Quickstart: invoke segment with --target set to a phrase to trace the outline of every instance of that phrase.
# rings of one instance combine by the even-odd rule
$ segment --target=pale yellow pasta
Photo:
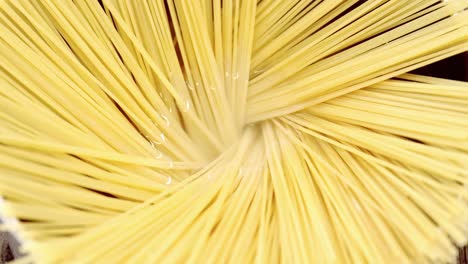
[[[373,1],[299,0],[167,0],[163,1],[85,0],[0,0],[0,163],[1,231],[10,231],[20,242],[23,255],[11,263],[359,263],[443,263],[456,261],[457,248],[468,243],[468,83],[412,74],[411,70],[468,50],[468,0],[377,0]]]

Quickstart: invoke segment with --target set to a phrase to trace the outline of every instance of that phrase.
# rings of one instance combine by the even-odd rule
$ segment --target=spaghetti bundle
[[[0,194],[5,200],[4,219],[17,219],[1,225],[17,235],[25,255],[17,263],[228,263],[435,263],[456,261],[457,247],[468,243],[468,83],[410,74],[411,70],[468,50],[468,1],[334,0],[244,0],[198,1],[176,0],[157,1],[89,0],[1,0],[0,11]]]

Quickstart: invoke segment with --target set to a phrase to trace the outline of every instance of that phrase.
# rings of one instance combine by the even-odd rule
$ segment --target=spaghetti
[[[435,263],[455,261],[458,247],[467,243],[468,202],[468,83],[410,74],[406,72],[468,50],[468,0],[369,1],[301,0],[144,1],[94,0],[53,1],[1,0],[0,5],[0,193],[6,201],[5,217],[17,219],[20,225],[1,225],[19,235],[25,255],[13,263],[274,263]]]

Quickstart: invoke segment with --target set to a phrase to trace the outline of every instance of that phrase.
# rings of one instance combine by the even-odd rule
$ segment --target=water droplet
[[[189,111],[191,107],[191,103],[190,100],[186,100],[184,103],[183,107],[182,108],[182,112],[187,112]]]
[[[214,91],[216,90],[216,85],[215,87],[214,85],[209,88]]]
[[[228,78],[230,77],[230,73],[226,71],[225,73],[225,77]]]
[[[168,109],[171,114],[173,111],[172,107],[168,107],[170,108]]]
[[[194,87],[188,82],[186,82],[186,84],[188,88],[188,89],[193,91],[194,89]]]
[[[235,80],[239,79],[239,75],[240,76],[238,72],[234,72],[236,73],[233,73],[233,79]]]
[[[170,122],[167,116],[161,114],[161,117],[165,122],[166,127],[170,127]]]
[[[158,153],[155,155],[154,154],[154,158],[159,159],[161,159],[163,155],[161,151],[156,148],[155,147],[155,151]]]
[[[198,83],[197,81],[195,84],[196,87],[199,87],[200,85],[199,81]]]
[[[169,161],[169,168],[174,168],[174,163],[171,159],[171,161]]]
[[[172,177],[168,176],[167,181],[165,183],[166,185],[170,185],[172,182]]]
[[[161,143],[162,142],[155,141],[151,139],[148,135],[143,135],[146,140],[148,141],[151,146],[151,147],[155,148],[155,145],[160,145]]]
[[[167,140],[164,134],[162,132],[160,135],[161,143],[165,143]]]

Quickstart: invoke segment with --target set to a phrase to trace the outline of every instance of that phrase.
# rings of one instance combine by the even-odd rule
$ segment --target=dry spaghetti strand
[[[4,0],[0,2],[0,205],[1,230],[11,231],[20,242],[25,256],[12,263],[407,263],[442,263],[455,261],[458,247],[467,243],[468,203],[468,83],[406,73],[417,68],[468,50],[467,0],[368,1],[254,0],[151,1],[95,0]]]

